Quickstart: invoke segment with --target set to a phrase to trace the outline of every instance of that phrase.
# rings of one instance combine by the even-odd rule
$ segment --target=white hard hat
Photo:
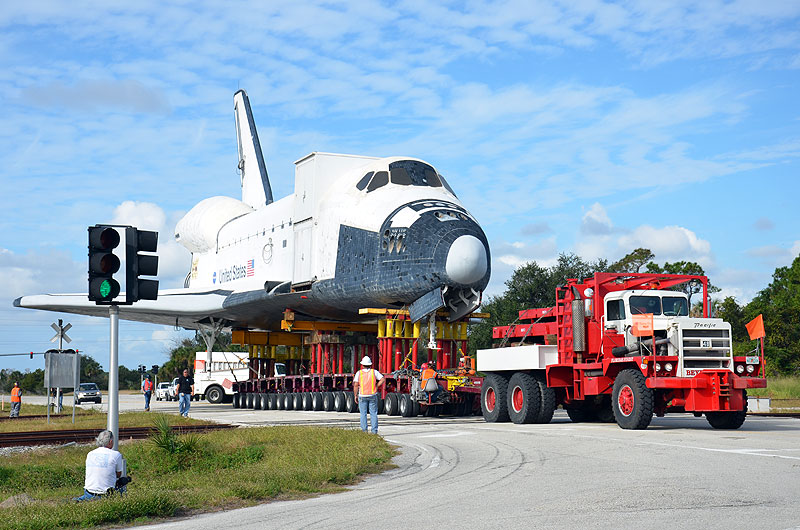
[[[372,361],[370,357],[366,355],[362,358],[361,363],[361,365],[370,366],[372,365]]]

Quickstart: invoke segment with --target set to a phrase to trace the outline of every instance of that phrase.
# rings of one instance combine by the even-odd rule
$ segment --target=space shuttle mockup
[[[278,329],[284,311],[290,309],[306,319],[352,321],[364,320],[360,307],[411,308],[412,317],[421,318],[440,305],[447,309],[453,321],[477,309],[490,276],[490,254],[487,239],[475,218],[466,210],[441,174],[427,162],[409,157],[382,158],[314,152],[295,162],[295,192],[274,202],[249,100],[243,89],[234,95],[242,200],[221,196],[205,199],[192,208],[176,225],[175,239],[192,253],[192,263],[183,288],[159,291],[158,299],[119,307],[119,318],[199,329],[209,326],[243,329]],[[108,310],[89,301],[85,293],[23,296],[14,301],[14,306],[106,317]]]

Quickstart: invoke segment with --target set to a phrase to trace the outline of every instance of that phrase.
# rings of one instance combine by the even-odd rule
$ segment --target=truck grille
[[[733,369],[730,329],[682,329],[683,376],[695,376],[697,370],[710,369],[724,369],[729,370]]]

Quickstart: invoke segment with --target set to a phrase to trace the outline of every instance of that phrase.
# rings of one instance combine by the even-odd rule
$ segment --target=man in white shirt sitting
[[[88,453],[86,459],[86,466],[84,492],[82,496],[74,499],[78,501],[91,500],[106,494],[109,489],[115,488],[117,481],[122,475],[124,468],[123,458],[120,452],[113,449],[113,432],[104,429],[98,436],[96,440],[97,448]]]

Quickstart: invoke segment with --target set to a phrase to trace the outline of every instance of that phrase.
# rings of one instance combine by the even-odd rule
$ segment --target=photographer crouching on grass
[[[104,430],[97,436],[96,443],[98,447],[87,454],[85,476],[84,495],[73,499],[78,502],[95,499],[115,490],[123,492],[126,484],[131,480],[127,477],[122,477],[124,470],[124,464],[123,457],[120,452],[113,449],[114,442],[111,430]]]

